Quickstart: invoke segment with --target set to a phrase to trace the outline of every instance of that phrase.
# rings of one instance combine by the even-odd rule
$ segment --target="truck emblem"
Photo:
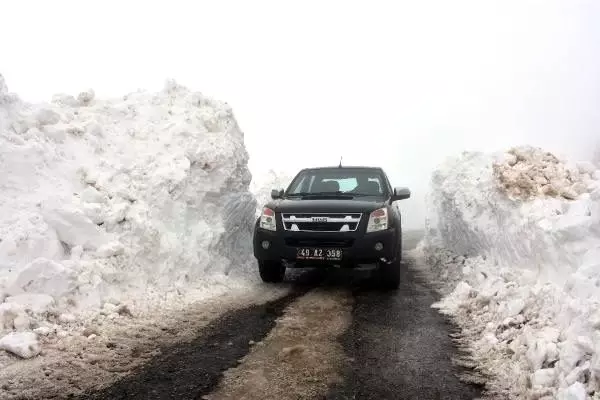
[[[328,217],[313,217],[311,218],[312,222],[328,222]]]

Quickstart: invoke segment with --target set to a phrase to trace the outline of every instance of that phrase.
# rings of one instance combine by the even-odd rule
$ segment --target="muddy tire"
[[[269,261],[260,261],[259,259],[258,263],[259,269],[259,273],[262,280],[266,283],[275,283],[282,282],[284,278],[286,267],[279,262]]]

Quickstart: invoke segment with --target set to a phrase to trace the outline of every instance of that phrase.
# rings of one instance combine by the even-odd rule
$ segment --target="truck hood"
[[[277,212],[281,212],[290,213],[294,212],[299,213],[313,213],[350,212],[358,212],[365,213],[370,212],[385,206],[385,201],[380,197],[366,197],[358,199],[339,199],[335,198],[329,199],[284,199],[271,201],[265,205]]]

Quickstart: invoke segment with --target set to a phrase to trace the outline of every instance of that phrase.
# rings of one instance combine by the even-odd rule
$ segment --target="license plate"
[[[343,252],[342,249],[336,248],[298,248],[297,253],[297,259],[306,260],[324,260],[328,261],[330,260],[334,261],[338,261],[342,259]]]

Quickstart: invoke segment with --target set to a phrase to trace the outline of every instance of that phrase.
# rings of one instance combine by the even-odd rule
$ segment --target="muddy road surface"
[[[277,400],[298,399],[420,399],[476,399],[480,393],[479,388],[462,382],[456,377],[463,372],[450,361],[458,354],[449,335],[455,329],[430,305],[438,299],[434,291],[419,274],[409,257],[405,257],[405,269],[403,282],[399,291],[389,292],[378,291],[368,280],[357,280],[323,273],[317,270],[294,272],[284,285],[293,287],[286,295],[266,303],[229,311],[199,331],[193,339],[165,347],[141,367],[108,386],[99,387],[79,395],[64,398],[104,400],[135,399]],[[415,246],[417,235],[405,237],[404,249]]]

